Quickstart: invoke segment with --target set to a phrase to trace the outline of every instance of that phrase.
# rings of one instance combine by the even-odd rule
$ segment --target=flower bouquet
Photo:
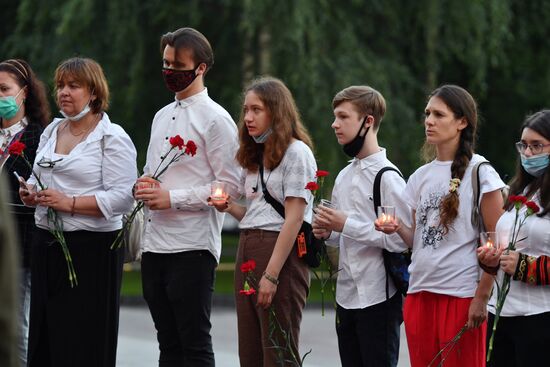
[[[516,244],[526,238],[518,239],[521,228],[528,217],[538,212],[540,209],[536,203],[528,200],[525,196],[518,195],[516,196],[510,196],[509,201],[514,204],[515,214],[514,224],[508,245],[505,251],[507,252],[516,250]],[[497,284],[497,300],[495,308],[495,315],[493,324],[491,337],[489,343],[487,355],[487,362],[489,362],[492,355],[494,339],[500,315],[510,288],[510,283],[511,275],[504,273],[502,285]],[[520,218],[519,211],[524,206],[528,207],[527,208],[522,218]]]
[[[277,353],[277,364],[283,366],[287,366],[301,367],[306,356],[311,353],[311,350],[306,353],[301,357],[294,352],[292,348],[292,343],[293,337],[291,332],[284,330],[277,317],[274,305],[272,303],[269,307],[269,339],[273,347]],[[243,289],[239,291],[239,295],[250,296],[256,294],[256,289],[258,283],[254,273],[256,266],[256,262],[252,259],[242,263],[240,269],[244,276],[244,280]],[[282,345],[278,342],[281,336],[284,341]]]
[[[52,208],[48,206],[47,215],[48,224],[53,224],[53,226],[49,226],[49,231],[60,245],[67,264],[69,280],[71,288],[79,284],[78,283],[75,269],[73,264],[71,255],[66,242],[63,231],[63,222],[58,213]],[[34,170],[32,165],[26,156],[24,151],[26,148],[25,144],[16,139],[8,148],[8,153],[14,156],[18,156],[22,158],[27,166],[31,169],[31,174],[35,178],[40,189],[44,191],[47,187],[42,182]]]
[[[196,156],[197,147],[193,140],[188,140],[186,144],[179,134],[170,138],[169,137],[170,148],[167,153],[161,156],[161,161],[151,177],[151,178],[160,182],[159,178],[169,167],[173,163],[179,160],[184,155]],[[111,250],[117,249],[121,247],[125,241],[126,235],[131,229],[133,223],[138,212],[142,210],[145,204],[140,200],[129,215],[124,223],[122,228],[118,233],[114,241],[111,246]],[[176,151],[169,160],[168,158],[175,149]]]

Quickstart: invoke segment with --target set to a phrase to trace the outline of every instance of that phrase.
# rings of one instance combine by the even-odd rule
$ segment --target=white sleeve
[[[104,138],[102,169],[103,184],[104,190],[96,193],[95,195],[98,206],[106,219],[128,212],[132,207],[134,200],[132,194],[132,189],[137,177],[137,172],[136,159],[137,155],[135,147],[129,136],[123,132],[113,135],[105,135]]]

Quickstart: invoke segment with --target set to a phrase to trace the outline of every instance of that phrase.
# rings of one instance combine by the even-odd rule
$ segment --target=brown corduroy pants
[[[279,284],[272,303],[277,319],[283,330],[289,334],[286,338],[277,333],[272,334],[270,329],[270,311],[256,306],[257,295],[246,296],[239,293],[243,288],[245,278],[240,269],[242,263],[252,259],[256,261],[256,268],[254,274],[256,281],[256,286],[266,268],[273,251],[279,232],[250,229],[241,231],[236,263],[235,280],[235,292],[238,321],[239,353],[241,367],[253,367],[292,366],[291,362],[281,363],[283,359],[288,361],[293,359],[290,348],[296,358],[300,358],[298,347],[302,313],[309,290],[309,270],[307,266],[297,255],[296,248],[293,248],[279,275]]]

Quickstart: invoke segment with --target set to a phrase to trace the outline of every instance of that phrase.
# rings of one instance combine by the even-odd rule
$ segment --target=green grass
[[[238,246],[238,235],[234,234],[224,234],[222,240],[222,248],[221,263],[216,274],[215,291],[216,294],[222,294],[231,295],[234,291],[234,264],[237,246]],[[122,296],[142,296],[141,275],[139,271],[132,270],[130,271],[124,271],[123,277],[122,290],[121,292]],[[311,279],[310,294],[308,298],[308,302],[320,302],[322,297],[321,294],[321,284],[312,272]],[[333,295],[328,283],[325,288],[325,303],[328,307],[332,307]]]

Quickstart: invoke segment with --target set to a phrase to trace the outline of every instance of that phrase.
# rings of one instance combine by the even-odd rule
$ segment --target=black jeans
[[[402,296],[398,291],[393,297],[381,303],[361,309],[346,309],[338,305],[337,312],[336,327],[339,351],[342,367],[397,367],[399,353],[400,325],[403,321],[402,312]]]
[[[550,345],[550,312],[528,316],[504,317],[501,316],[498,323],[495,337],[493,343],[493,350],[491,358],[491,362],[487,363],[487,367],[519,367],[546,366],[549,364],[548,349]],[[494,315],[489,313],[487,332],[487,349],[491,335],[494,319]]]
[[[213,288],[217,263],[214,257],[209,251],[202,250],[165,254],[147,252],[142,255],[142,281],[144,297],[148,305],[156,328],[160,352],[159,367],[211,367],[215,366],[214,356],[210,332],[211,328],[210,318]]]

